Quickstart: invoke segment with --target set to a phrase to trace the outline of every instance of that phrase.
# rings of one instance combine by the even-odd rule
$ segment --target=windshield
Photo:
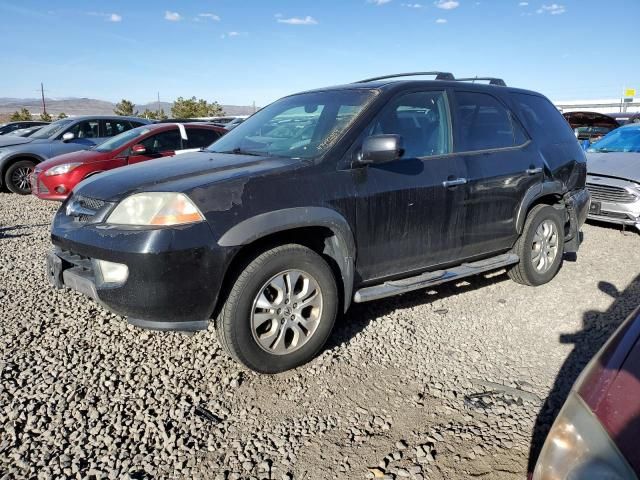
[[[624,127],[613,131],[597,142],[592,145],[588,150],[590,152],[636,152],[636,153],[640,152],[640,128],[633,126],[635,127]]]
[[[143,136],[151,130],[147,127],[138,127],[124,132],[109,139],[95,147],[94,150],[100,152],[111,152],[123,146],[135,138]]]
[[[258,112],[232,130],[211,146],[208,151],[220,153],[258,155],[308,159],[322,155],[330,148],[374,96],[375,90],[336,90],[296,95],[279,100]]]
[[[62,119],[45,126],[38,131],[31,135],[31,138],[40,139],[46,139],[51,137],[57,134],[72,123],[74,121],[70,119]]]

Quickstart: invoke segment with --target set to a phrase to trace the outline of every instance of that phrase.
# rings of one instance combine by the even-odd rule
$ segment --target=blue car
[[[0,187],[4,187],[13,193],[22,194],[30,194],[29,176],[37,164],[55,156],[80,150],[86,150],[102,142],[106,139],[136,127],[150,123],[148,120],[135,117],[115,116],[86,116],[61,119],[44,127],[29,137],[23,137],[8,135],[0,137]]]

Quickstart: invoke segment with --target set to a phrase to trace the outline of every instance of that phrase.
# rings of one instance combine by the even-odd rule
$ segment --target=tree
[[[135,107],[134,103],[126,99],[122,99],[119,103],[117,103],[114,109],[114,114],[122,116],[134,116],[139,114],[136,110],[134,113],[134,107]]]
[[[145,109],[145,110],[140,116],[147,119],[156,120],[160,120],[168,118],[163,109],[152,111],[148,109]]]
[[[53,119],[53,117],[49,114],[45,112],[40,115],[40,119],[43,121],[47,122],[51,122]]]
[[[69,117],[63,112],[61,112],[57,117],[57,119],[63,119]]]
[[[32,120],[32,116],[28,109],[23,107],[20,111],[16,111],[11,115],[10,120],[13,121],[27,121]]]
[[[183,97],[179,97],[174,103],[171,109],[171,113],[174,118],[185,118],[208,117],[224,115],[224,112],[221,106],[216,102],[212,102],[210,103],[203,99],[198,99],[194,96],[189,99],[184,99]]]

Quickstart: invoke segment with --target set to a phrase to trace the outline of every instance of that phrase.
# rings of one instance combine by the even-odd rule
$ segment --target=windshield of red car
[[[150,130],[148,127],[145,126],[132,129],[110,138],[104,142],[95,147],[93,151],[104,152],[111,152],[123,146],[138,137],[146,135]]]

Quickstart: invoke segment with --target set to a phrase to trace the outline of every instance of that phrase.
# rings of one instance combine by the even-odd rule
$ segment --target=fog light
[[[67,191],[65,187],[61,185],[55,188],[55,191],[60,194],[62,194],[66,192]]]
[[[106,283],[123,283],[127,280],[128,276],[128,269],[127,265],[105,261],[103,260],[97,260],[98,266],[100,270],[103,282]]]

